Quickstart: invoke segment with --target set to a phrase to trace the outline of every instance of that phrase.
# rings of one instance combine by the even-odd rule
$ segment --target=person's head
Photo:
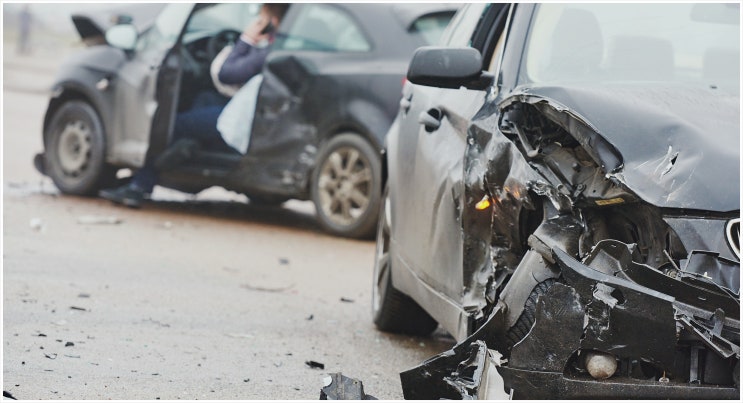
[[[260,11],[261,17],[270,19],[271,22],[274,26],[278,26],[286,13],[291,3],[264,3]]]

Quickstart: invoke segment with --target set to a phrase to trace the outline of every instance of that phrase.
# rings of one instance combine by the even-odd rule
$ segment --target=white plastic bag
[[[217,128],[226,143],[243,154],[247,153],[257,101],[258,93],[263,80],[263,75],[258,74],[241,87],[228,103],[223,110],[218,118],[217,124]]]

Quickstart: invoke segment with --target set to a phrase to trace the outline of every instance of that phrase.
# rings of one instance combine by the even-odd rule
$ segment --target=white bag
[[[217,55],[212,62],[210,69],[210,75],[214,85],[218,92],[227,97],[233,97],[241,87],[240,85],[235,85],[223,84],[218,78],[220,70],[226,59],[233,49],[233,45],[226,45]]]
[[[253,120],[257,103],[258,93],[263,80],[263,75],[259,74],[252,78],[238,90],[222,111],[218,118],[217,124],[217,128],[226,143],[243,154],[246,154],[248,150]]]

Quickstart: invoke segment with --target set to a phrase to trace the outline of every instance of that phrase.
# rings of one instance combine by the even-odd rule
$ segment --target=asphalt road
[[[384,399],[402,399],[399,373],[452,346],[454,340],[439,329],[431,339],[381,334],[370,321],[370,300],[374,242],[346,240],[323,234],[315,222],[311,203],[289,202],[282,208],[252,207],[243,196],[213,188],[195,197],[157,188],[152,201],[139,210],[121,208],[99,199],[61,196],[50,180],[35,172],[31,163],[33,154],[41,150],[41,123],[47,100],[46,89],[59,62],[59,57],[16,58],[5,49],[3,72],[3,389],[20,399],[317,399],[325,374],[337,372],[363,380],[366,392]],[[311,360],[325,364],[325,369],[312,369],[304,363]]]

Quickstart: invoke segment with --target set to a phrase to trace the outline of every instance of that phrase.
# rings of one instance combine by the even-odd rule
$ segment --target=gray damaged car
[[[440,324],[460,342],[453,349],[401,374],[404,396],[417,399],[458,398],[610,398],[737,399],[740,395],[740,92],[740,10],[738,4],[473,4],[458,12],[443,37],[443,47],[419,48],[410,65],[399,114],[388,135],[385,166],[389,173],[378,227],[373,306],[374,321],[381,330],[426,335]]]
[[[350,237],[372,237],[375,229],[382,184],[381,153],[384,137],[394,119],[407,64],[415,48],[435,42],[459,5],[450,4],[338,4],[292,3],[277,32],[273,48],[262,70],[264,79],[257,96],[249,149],[244,155],[226,146],[197,149],[188,161],[160,173],[160,185],[194,194],[216,185],[248,196],[251,202],[277,205],[289,199],[313,200],[321,227],[333,234]],[[164,5],[153,19],[155,9],[130,6],[108,12],[117,24],[107,29],[107,20],[82,14],[72,17],[81,36],[89,46],[61,65],[54,83],[43,125],[44,151],[35,157],[36,166],[65,194],[92,195],[102,188],[112,187],[121,168],[135,169],[143,166],[146,157],[156,158],[172,141],[176,113],[190,109],[202,92],[217,93],[209,70],[214,59],[225,46],[235,41],[260,8],[259,3],[173,3]]]

